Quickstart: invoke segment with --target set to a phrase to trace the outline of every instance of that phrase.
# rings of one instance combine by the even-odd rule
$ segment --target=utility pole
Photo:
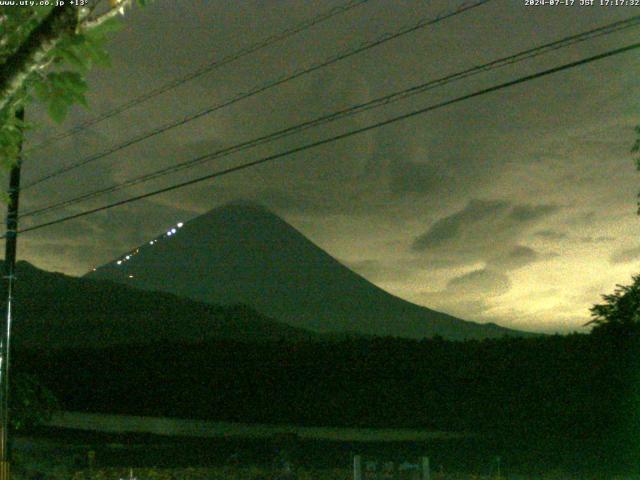
[[[18,157],[10,170],[9,197],[9,202],[7,211],[4,272],[4,277],[7,289],[5,322],[0,333],[0,480],[9,480],[10,474],[10,453],[8,432],[9,424],[9,370],[10,340],[12,316],[13,298],[17,244],[18,207],[20,180],[22,140],[21,138],[19,148]],[[21,124],[24,119],[24,111],[21,107],[15,114]]]

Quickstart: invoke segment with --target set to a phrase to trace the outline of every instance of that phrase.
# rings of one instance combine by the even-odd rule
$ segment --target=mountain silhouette
[[[85,279],[41,270],[22,260],[17,266],[17,279],[15,291],[15,311],[12,336],[14,346],[43,349],[76,347],[88,348],[155,343],[195,343],[212,339],[226,339],[252,342],[285,339],[311,339],[319,336],[270,319],[247,306],[239,305],[219,306],[178,297],[169,293],[144,291],[109,281]],[[4,284],[0,289],[2,295],[6,290]]]
[[[199,301],[220,304],[239,303],[249,305],[262,313],[296,327],[320,332],[341,333],[349,332],[362,334],[416,338],[439,336],[450,339],[475,339],[526,334],[494,325],[470,322],[405,301],[382,290],[340,263],[275,214],[257,204],[233,203],[212,210],[184,224],[180,223],[162,235],[87,274],[87,278],[105,279],[152,291],[162,291]]]

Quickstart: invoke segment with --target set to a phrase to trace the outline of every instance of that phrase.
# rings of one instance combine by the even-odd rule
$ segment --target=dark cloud
[[[505,269],[519,268],[538,259],[538,255],[531,248],[520,245],[519,242],[531,227],[558,210],[556,205],[537,205],[515,204],[505,201],[472,200],[462,210],[438,220],[423,234],[414,239],[412,249],[425,255],[435,264],[456,265],[481,261]]]
[[[546,229],[534,233],[535,236],[551,240],[561,240],[567,238],[567,234],[566,233],[550,229]]]
[[[456,213],[438,220],[430,227],[428,231],[416,238],[413,244],[413,249],[417,251],[446,246],[449,241],[453,241],[459,238],[465,229],[467,229],[472,225],[491,217],[496,217],[509,209],[509,203],[502,201],[493,201],[471,200],[464,209]]]
[[[588,224],[589,225],[593,224],[597,220],[598,216],[595,211],[589,211],[587,212],[578,214],[573,216],[565,221],[566,224],[572,226]]]
[[[635,261],[640,260],[640,246],[631,248],[623,249],[613,253],[609,259],[610,263],[615,264],[629,263]]]
[[[505,270],[511,270],[520,268],[540,260],[540,256],[536,251],[529,247],[518,245],[513,248],[505,255],[500,255],[491,262],[492,266],[498,267]]]
[[[426,194],[434,192],[441,188],[446,183],[452,183],[453,179],[439,168],[431,164],[425,164],[404,160],[406,161],[398,161],[391,164],[390,181],[390,187],[392,192],[397,194],[412,193],[417,193]]]
[[[472,319],[478,321],[494,321],[489,312],[490,308],[489,299],[507,293],[511,288],[512,284],[507,276],[491,269],[486,268],[472,271],[455,277],[449,280],[444,289],[437,291],[421,292],[420,297],[421,301],[425,302],[435,308],[466,319]]]
[[[569,238],[569,236],[567,233],[551,229],[545,229],[534,233],[534,236],[542,238],[553,241],[557,241]],[[610,236],[606,235],[600,235],[598,236],[582,236],[576,239],[577,240],[582,243],[588,243],[593,244],[604,243],[609,242],[615,240],[615,237]]]
[[[36,231],[21,238],[20,256],[43,266],[79,274],[154,235],[168,223],[194,216],[229,201],[246,198],[266,205],[289,221],[310,225],[305,234],[313,241],[321,237],[329,253],[340,258],[373,258],[353,267],[382,282],[393,277],[399,296],[415,295],[415,271],[435,276],[439,285],[462,271],[477,270],[450,280],[453,287],[424,298],[426,306],[443,305],[464,318],[476,315],[489,319],[486,292],[505,290],[510,270],[548,259],[550,254],[527,245],[530,239],[545,243],[568,238],[586,254],[561,257],[568,290],[601,276],[614,285],[611,273],[596,268],[583,279],[574,277],[586,262],[599,262],[601,254],[587,245],[612,240],[600,234],[614,232],[617,241],[633,244],[627,223],[614,213],[633,209],[633,165],[627,160],[629,137],[637,119],[637,108],[627,97],[638,81],[632,73],[640,60],[622,56],[603,67],[597,64],[563,74],[565,81],[551,89],[548,82],[527,83],[527,95],[515,89],[465,102],[224,177],[97,215]],[[624,9],[586,9],[576,16],[573,10],[538,9],[523,17],[520,1],[478,8],[472,15],[453,16],[435,27],[414,33],[225,108],[25,192],[20,201],[25,210],[43,206],[270,133],[432,79],[530,47],[532,31],[542,43],[626,17]],[[29,121],[46,127],[28,132],[31,145],[113,108],[340,4],[341,0],[262,2],[181,2],[158,0],[149,8],[129,11],[111,46],[113,69],[95,69],[88,77],[90,110],[73,108],[67,121],[59,127],[39,121],[47,116],[36,104],[29,110]],[[25,182],[221,102],[417,20],[415,14],[430,16],[452,2],[409,0],[401,2],[372,2],[201,77],[70,138],[29,154],[23,173]],[[302,133],[71,208],[40,219],[53,219],[296,147],[505,81],[516,72],[509,67],[414,97]],[[607,37],[583,48],[594,53],[618,44],[634,32]],[[533,71],[557,65],[560,57],[538,57],[529,66]],[[613,254],[614,263],[638,259],[634,248]],[[536,312],[541,302],[535,299],[513,306]],[[352,227],[366,217],[369,226],[363,235]],[[569,205],[560,220],[553,217],[560,202]],[[535,322],[553,321],[555,312],[543,313]],[[528,281],[554,281],[534,272]],[[470,266],[453,274],[445,270],[461,265]],[[36,217],[24,220],[24,227],[36,223]],[[428,209],[431,227],[423,223]],[[327,234],[325,226],[340,224]]]
[[[511,287],[511,282],[507,276],[501,273],[487,269],[480,269],[454,278],[447,283],[447,291],[451,293],[459,293],[467,296],[472,295],[476,295],[489,297],[501,295],[507,292]]]
[[[557,211],[560,207],[553,205],[539,205],[535,206],[529,205],[518,205],[513,207],[513,208],[509,216],[516,221],[522,223],[531,222],[537,220]]]

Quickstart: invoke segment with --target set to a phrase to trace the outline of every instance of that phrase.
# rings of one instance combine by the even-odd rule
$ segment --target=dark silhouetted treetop
[[[603,295],[604,302],[600,304],[594,305],[591,309],[592,320],[586,325],[595,324],[594,332],[601,331],[615,331],[640,332],[640,274],[632,277],[634,282],[629,286],[618,285],[614,293],[607,295]]]

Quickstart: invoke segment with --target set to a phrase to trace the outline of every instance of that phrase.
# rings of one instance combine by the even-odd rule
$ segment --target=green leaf
[[[76,101],[81,105],[86,108],[89,108],[89,104],[85,96],[83,95],[79,95],[76,97]]]
[[[88,39],[81,47],[84,54],[95,64],[101,66],[110,66],[111,64],[110,58],[108,54],[101,44],[104,42],[94,39]]]
[[[66,48],[59,48],[57,52],[56,52],[60,58],[67,62],[71,65],[83,70],[87,70],[90,66],[90,62],[85,58],[75,52],[73,48],[70,47]]]
[[[66,116],[68,109],[68,102],[63,98],[56,96],[51,99],[48,106],[48,112],[50,117],[57,123],[61,123]]]
[[[101,45],[94,44],[94,63],[99,66],[108,67],[112,66],[111,59],[108,53]]]
[[[115,18],[111,18],[99,25],[86,32],[86,36],[93,39],[104,39],[106,36],[121,30],[123,26],[119,19],[114,17]]]
[[[72,92],[82,94],[86,92],[88,87],[81,74],[77,72],[69,71],[64,71],[56,74],[56,85],[61,88],[68,90]]]
[[[50,90],[47,81],[39,81],[33,84],[35,93],[38,99],[44,102],[48,100],[50,94]]]

